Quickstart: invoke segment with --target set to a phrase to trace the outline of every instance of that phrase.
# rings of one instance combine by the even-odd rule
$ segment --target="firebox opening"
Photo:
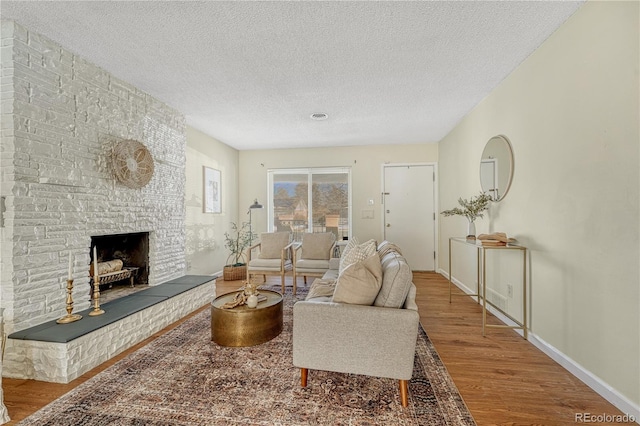
[[[108,293],[112,291],[120,293],[127,292],[126,288],[132,288],[148,285],[149,269],[149,232],[131,233],[96,236],[91,237],[90,257],[91,261],[89,272],[91,279],[91,290],[90,297],[93,291],[94,267],[93,253],[95,246],[98,264],[98,274],[100,282],[100,292]]]

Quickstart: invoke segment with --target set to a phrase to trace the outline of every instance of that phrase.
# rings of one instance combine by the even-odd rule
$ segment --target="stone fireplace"
[[[0,63],[2,138],[0,185],[0,239],[2,250],[0,258],[0,308],[4,310],[5,334],[29,332],[51,323],[68,330],[93,324],[91,318],[107,322],[120,311],[110,310],[100,317],[85,316],[71,325],[59,325],[54,321],[66,313],[67,278],[73,278],[73,312],[89,309],[90,274],[93,247],[97,247],[97,259],[117,258],[125,267],[136,268],[135,285],[148,286],[146,296],[130,295],[148,302],[148,307],[66,342],[8,338],[2,370],[3,376],[66,383],[201,306],[214,290],[214,280],[161,301],[165,286],[189,286],[182,280],[186,271],[185,244],[186,125],[184,115],[52,41],[13,22],[3,20],[1,35],[3,53]],[[146,185],[133,188],[119,183],[114,172],[114,150],[123,139],[143,143],[153,158],[154,171]]]
[[[136,286],[148,286],[149,282],[149,232],[132,233],[92,236],[90,249],[91,263],[88,273],[90,277],[94,277],[93,268],[94,263],[93,252],[95,247],[99,264],[117,261],[115,269],[101,276],[100,285],[101,297],[106,297],[117,290],[121,296],[129,293],[126,288],[132,288]],[[93,279],[89,279],[91,283],[89,294],[90,299],[93,292]],[[108,300],[113,300],[114,296],[110,296]]]
[[[69,258],[72,262],[74,311],[80,311],[91,306],[87,296],[91,287],[89,272],[92,249],[96,244],[102,257],[121,257],[137,267],[136,283],[153,286],[184,275],[186,269],[185,252],[185,200],[186,122],[182,114],[54,42],[11,21],[2,21],[1,42],[6,52],[1,61],[2,105],[2,135],[0,196],[4,202],[3,222],[0,231],[2,250],[0,261],[0,307],[4,308],[5,331],[9,334],[56,319],[65,313]],[[113,153],[119,142],[129,139],[143,143],[153,157],[154,171],[149,182],[141,188],[130,188],[120,183],[114,174]],[[122,243],[135,243],[136,249],[120,247]]]

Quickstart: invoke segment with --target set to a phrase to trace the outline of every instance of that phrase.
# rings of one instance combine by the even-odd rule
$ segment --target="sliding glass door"
[[[300,241],[304,232],[334,232],[338,241],[350,235],[351,204],[350,189],[350,168],[309,168],[307,169],[284,169],[268,171],[269,191],[269,231],[291,231],[295,241]]]

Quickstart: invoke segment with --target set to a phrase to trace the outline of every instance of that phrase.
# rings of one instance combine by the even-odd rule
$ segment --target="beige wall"
[[[238,183],[239,177],[238,170],[239,152],[193,128],[187,127],[186,172],[186,189],[185,193],[186,215],[186,249],[187,273],[207,275],[222,271],[229,253],[224,247],[224,233],[228,231],[230,222],[235,221],[238,215]],[[222,201],[222,214],[203,213],[203,166],[210,167],[221,171]]]
[[[274,169],[305,167],[321,167],[342,166],[351,167],[352,189],[352,215],[353,219],[352,234],[362,240],[372,238],[380,241],[382,237],[381,210],[381,172],[383,163],[404,163],[437,162],[437,144],[421,144],[419,145],[390,145],[300,149],[240,151],[240,207],[249,206],[256,198],[265,205],[267,198],[267,170]],[[267,209],[253,213],[254,232],[264,232],[267,228]],[[361,219],[361,210],[374,209],[374,219]],[[373,199],[375,204],[371,207],[367,203],[369,199]],[[241,207],[240,214],[244,214]]]
[[[440,205],[442,209],[453,207],[459,196],[467,197],[479,192],[478,165],[485,142],[494,135],[506,134],[514,145],[515,173],[511,189],[504,200],[492,207],[489,217],[477,222],[478,232],[505,231],[530,248],[531,329],[535,337],[548,344],[613,388],[613,392],[638,407],[640,403],[639,230],[639,157],[638,2],[588,2],[463,120],[439,145]],[[451,217],[440,220],[440,269],[448,269],[447,237],[462,235],[466,227],[464,219]],[[507,280],[517,280],[517,275],[506,271]],[[473,280],[475,275],[462,273],[463,279]]]

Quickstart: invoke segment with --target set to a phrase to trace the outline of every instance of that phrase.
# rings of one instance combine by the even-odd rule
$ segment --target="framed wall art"
[[[203,205],[203,213],[221,213],[221,172],[218,170],[204,166],[203,169],[204,188]]]

